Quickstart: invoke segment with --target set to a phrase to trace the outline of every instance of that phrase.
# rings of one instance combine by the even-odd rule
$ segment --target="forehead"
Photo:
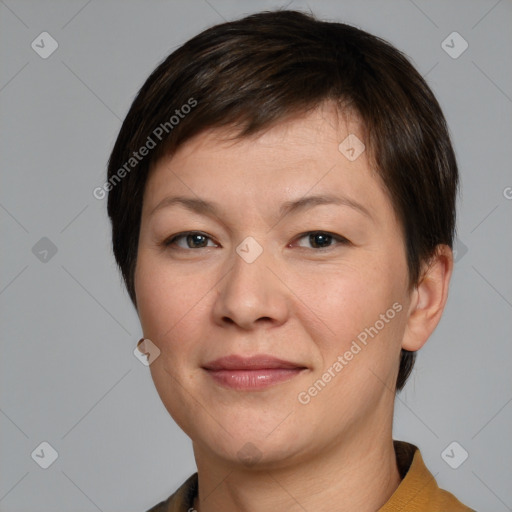
[[[308,195],[331,194],[339,193],[345,197],[358,198],[358,202],[365,202],[370,210],[389,209],[389,200],[379,176],[370,166],[365,144],[364,129],[358,117],[350,112],[341,114],[330,105],[324,105],[308,113],[280,122],[261,132],[247,137],[236,137],[237,133],[233,128],[207,130],[186,141],[171,157],[163,158],[152,167],[145,191],[144,210],[151,209],[169,193],[193,195],[242,207],[249,204],[276,205]],[[354,159],[350,158],[355,151],[361,154]]]
[[[302,112],[277,121],[255,133],[244,137],[240,137],[240,128],[235,126],[217,127],[207,129],[185,142],[175,153],[173,158],[178,159],[191,156],[195,153],[207,153],[213,156],[220,154],[224,157],[230,152],[234,155],[241,155],[246,154],[248,150],[252,153],[258,153],[262,158],[267,154],[278,155],[284,158],[299,160],[306,158],[315,158],[318,153],[324,153],[328,145],[335,149],[333,154],[338,156],[338,145],[350,134],[355,134],[362,142],[365,138],[365,128],[358,114],[352,110],[340,111],[333,102],[324,102],[308,112]]]

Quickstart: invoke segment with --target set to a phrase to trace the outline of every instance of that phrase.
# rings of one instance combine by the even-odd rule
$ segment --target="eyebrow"
[[[318,205],[322,205],[333,204],[347,206],[363,214],[373,221],[374,219],[369,210],[364,206],[358,202],[345,196],[331,195],[316,195],[312,196],[307,196],[297,200],[286,201],[281,206],[279,210],[281,216],[305,210]],[[176,205],[180,205],[191,211],[199,214],[215,216],[220,216],[220,210],[219,205],[197,198],[182,196],[169,196],[160,201],[150,213],[151,216],[161,209],[170,207]]]

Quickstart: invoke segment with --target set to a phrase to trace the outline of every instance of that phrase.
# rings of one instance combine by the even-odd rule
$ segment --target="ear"
[[[417,351],[424,345],[438,324],[442,314],[448,297],[449,285],[453,269],[453,253],[448,245],[442,244],[437,246],[435,254],[428,265],[423,265],[422,276],[411,294],[411,302],[408,314],[408,318],[402,343],[402,348],[409,351]]]

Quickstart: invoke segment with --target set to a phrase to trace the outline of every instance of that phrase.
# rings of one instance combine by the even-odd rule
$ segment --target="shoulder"
[[[401,441],[394,441],[397,463],[402,479],[400,485],[379,512],[391,512],[401,510],[405,507],[416,512],[476,512],[457,499],[454,495],[439,487],[434,477],[424,464],[420,451],[415,445]]]
[[[198,476],[197,472],[192,475],[170,496],[166,500],[162,501],[151,508],[146,512],[193,512],[193,500],[197,494],[198,482]]]

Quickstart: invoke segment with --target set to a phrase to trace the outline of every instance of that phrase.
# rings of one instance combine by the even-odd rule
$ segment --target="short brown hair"
[[[364,126],[367,151],[386,187],[404,234],[411,290],[421,279],[421,265],[433,256],[438,244],[452,245],[455,232],[456,200],[458,170],[445,119],[436,98],[420,74],[402,53],[384,40],[348,24],[320,21],[312,15],[289,10],[263,12],[211,27],[189,40],[160,63],[140,89],[122,125],[108,163],[108,214],[112,223],[113,252],[133,304],[137,307],[134,284],[143,195],[150,168],[164,155],[168,156],[191,137],[211,128],[235,127],[239,138],[257,133],[289,117],[305,113],[326,101],[335,101],[341,112],[349,108],[357,112]],[[402,389],[413,367],[416,353],[402,350],[396,388]]]

